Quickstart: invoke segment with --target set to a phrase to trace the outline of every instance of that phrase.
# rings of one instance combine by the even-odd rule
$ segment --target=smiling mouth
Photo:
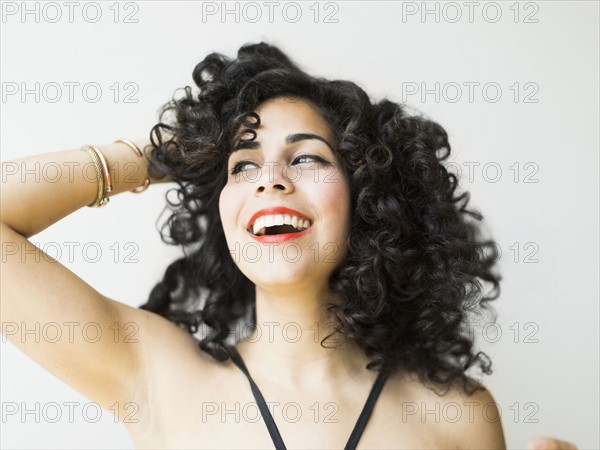
[[[301,233],[311,227],[314,221],[306,218],[284,214],[285,215],[279,215],[263,216],[256,219],[247,229],[249,233],[255,236],[270,236],[288,234],[296,234]]]
[[[272,235],[292,233],[298,233],[303,230],[292,227],[294,226],[287,224],[283,225],[277,225],[268,227],[264,227],[256,233],[257,236],[266,235]]]

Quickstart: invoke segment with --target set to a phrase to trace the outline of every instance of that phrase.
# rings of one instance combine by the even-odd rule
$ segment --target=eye
[[[301,155],[296,157],[292,163],[301,164],[306,163],[310,164],[316,162],[327,166],[331,164],[319,156],[306,154],[307,155]],[[257,164],[250,161],[238,161],[233,167],[230,172],[231,175],[234,175],[242,171],[248,165],[254,166],[258,168]]]
[[[240,170],[240,168],[246,166],[247,164],[251,164],[256,166],[256,164],[250,161],[241,161],[237,163],[236,163],[230,173],[233,175],[237,174]]]
[[[318,162],[323,164],[328,165],[329,163],[322,158],[318,156],[314,155],[306,154],[305,155],[301,155],[297,157],[294,161],[299,161],[297,160],[308,158],[308,159],[312,159]]]

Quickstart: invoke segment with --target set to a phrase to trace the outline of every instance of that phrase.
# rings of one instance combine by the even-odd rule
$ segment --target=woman
[[[11,250],[3,260],[2,322],[91,323],[99,329],[98,339],[76,338],[67,342],[35,342],[8,335],[11,341],[42,366],[119,417],[127,427],[137,448],[363,448],[505,448],[501,421],[492,395],[465,372],[475,369],[491,374],[491,363],[484,353],[476,352],[465,328],[469,315],[482,311],[499,295],[499,277],[491,272],[496,256],[488,242],[481,241],[476,223],[482,216],[466,209],[469,194],[455,195],[458,180],[441,164],[451,152],[446,133],[437,123],[407,114],[403,106],[384,100],[372,106],[363,89],[348,81],[328,81],[305,74],[275,47],[263,43],[240,47],[236,61],[212,52],[197,66],[193,75],[199,94],[186,87],[184,96],[167,104],[149,142],[120,140],[112,144],[55,153],[21,160],[22,165],[55,163],[85,169],[55,183],[24,183],[8,176],[2,190],[2,245]],[[164,240],[182,246],[186,256],[172,263],[139,310],[104,296],[28,242],[28,238],[81,207],[105,205],[113,195],[169,180],[179,185]],[[571,444],[549,440],[544,448],[573,448]],[[483,296],[484,282],[492,287],[489,296]]]

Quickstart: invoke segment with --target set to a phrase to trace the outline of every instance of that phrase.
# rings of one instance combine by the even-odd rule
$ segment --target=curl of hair
[[[312,102],[338,138],[337,153],[350,184],[353,213],[346,257],[330,277],[330,290],[342,294],[343,302],[326,306],[338,328],[322,340],[321,345],[338,332],[355,341],[370,359],[367,369],[390,372],[402,367],[415,374],[434,391],[459,381],[466,392],[473,391],[467,372],[472,367],[491,374],[491,359],[483,352],[475,352],[469,323],[469,314],[494,310],[486,303],[498,297],[500,276],[491,271],[499,256],[492,241],[483,241],[477,222],[484,218],[477,212],[468,210],[469,192],[457,196],[458,178],[443,165],[451,150],[446,131],[438,124],[423,117],[407,114],[405,106],[385,99],[373,104],[366,93],[353,82],[312,77],[299,68],[277,47],[264,43],[242,45],[233,61],[218,52],[207,55],[192,71],[197,93],[187,86],[161,109],[159,123],[150,130],[150,174],[167,174],[180,186],[166,194],[171,214],[160,230],[163,241],[183,247],[184,256],[170,264],[162,280],[155,285],[142,309],[153,311],[194,334],[203,326],[207,330],[198,346],[219,361],[227,360],[226,342],[238,322],[245,318],[255,322],[254,285],[237,267],[228,249],[218,210],[219,195],[227,180],[227,158],[244,133],[253,134],[261,119],[252,111],[264,101],[277,97],[302,98]],[[486,297],[482,282],[490,283],[492,288]]]

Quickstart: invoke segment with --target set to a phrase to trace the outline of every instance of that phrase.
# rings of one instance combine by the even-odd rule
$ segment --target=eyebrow
[[[288,134],[285,138],[285,143],[289,145],[305,140],[318,140],[324,143],[335,153],[333,148],[326,139],[318,135],[311,133],[295,133],[293,134]],[[252,150],[259,149],[261,146],[260,141],[252,140],[253,141],[245,140],[247,141],[241,140],[232,152],[232,153],[239,150],[246,149]]]

